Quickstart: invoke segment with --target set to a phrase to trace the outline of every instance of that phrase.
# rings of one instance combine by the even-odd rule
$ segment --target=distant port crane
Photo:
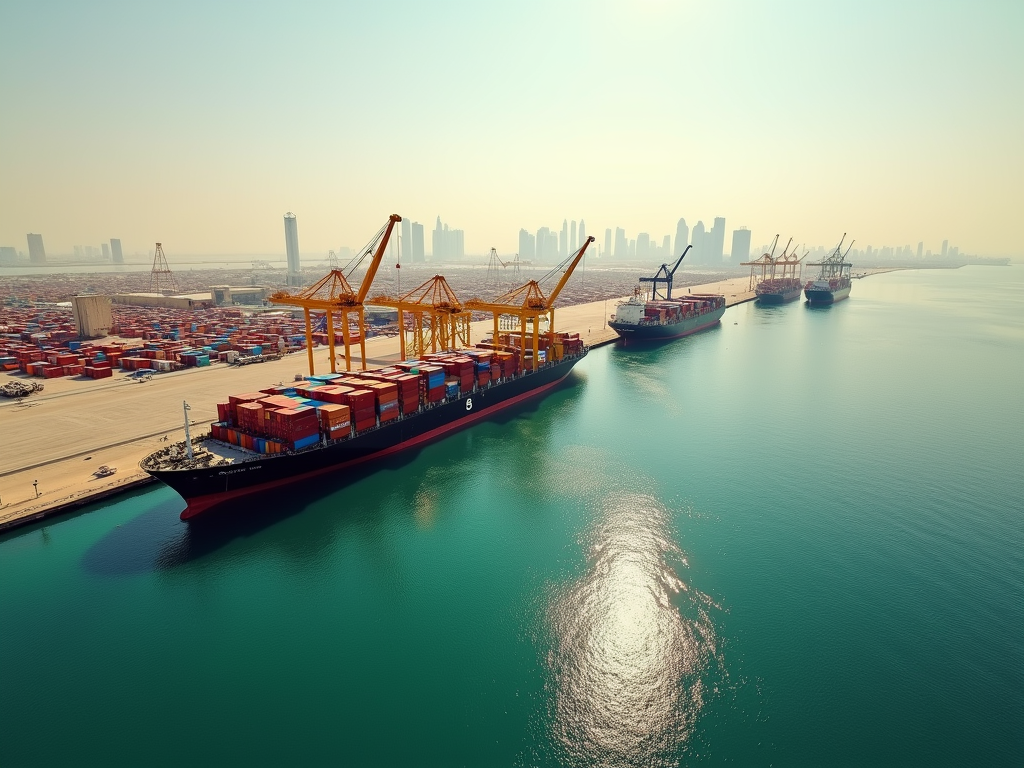
[[[674,275],[688,252],[693,246],[689,244],[670,271],[667,264],[662,264],[657,273],[651,277],[639,277],[640,283],[651,283],[652,296],[652,300],[656,301],[660,299],[671,299]],[[664,294],[659,297],[658,284],[665,284],[665,289]]]

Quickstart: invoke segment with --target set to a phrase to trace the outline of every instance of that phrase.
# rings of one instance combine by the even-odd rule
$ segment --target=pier
[[[159,374],[146,381],[135,381],[120,375],[101,384],[59,379],[48,382],[46,390],[21,402],[0,401],[0,413],[7,449],[0,459],[0,531],[65,514],[92,503],[155,482],[138,467],[141,459],[161,446],[185,439],[180,402],[189,401],[194,433],[202,433],[217,417],[216,407],[231,391],[244,391],[293,380],[296,374],[306,374],[307,354],[300,352],[258,365],[241,367],[221,366]],[[595,347],[614,342],[618,336],[605,324],[621,298],[558,308],[558,329],[577,332],[588,346]],[[400,360],[398,338],[381,336],[366,339],[367,365],[385,366]],[[729,306],[754,299],[743,277],[689,288],[694,291],[724,293]],[[312,351],[317,371],[330,371],[329,349],[321,346]],[[471,332],[474,343],[490,335],[491,320],[473,322]],[[101,464],[118,468],[114,475],[99,477],[94,473]]]

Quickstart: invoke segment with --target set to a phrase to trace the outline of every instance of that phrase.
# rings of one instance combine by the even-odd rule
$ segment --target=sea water
[[[178,520],[183,502],[160,486],[0,538],[0,766],[355,765],[1016,765],[1024,749],[1024,267],[894,272],[855,282],[850,300],[831,306],[731,307],[716,329],[662,346],[594,349],[565,385],[537,403],[446,438],[343,487],[328,482],[289,490],[191,526]]]

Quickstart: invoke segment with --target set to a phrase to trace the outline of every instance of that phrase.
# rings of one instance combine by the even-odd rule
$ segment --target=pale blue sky
[[[361,244],[395,211],[432,227],[436,215],[466,231],[467,252],[515,251],[519,227],[560,226],[562,218],[585,218],[592,234],[618,226],[662,237],[684,216],[690,224],[724,214],[729,230],[746,224],[759,244],[778,232],[811,243],[830,244],[846,230],[862,244],[938,247],[945,237],[969,252],[1018,254],[1024,171],[1024,2],[574,2],[416,3],[0,2],[0,244],[25,249],[25,232],[41,232],[52,253],[121,236],[127,252],[144,252],[160,239],[171,253],[283,253],[282,214],[295,211],[303,253]]]

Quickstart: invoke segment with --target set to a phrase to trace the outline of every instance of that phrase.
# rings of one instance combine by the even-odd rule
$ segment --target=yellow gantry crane
[[[748,291],[754,291],[757,284],[764,283],[772,284],[776,280],[790,279],[799,281],[802,268],[802,262],[807,254],[802,257],[798,257],[795,251],[787,254],[792,238],[788,242],[782,254],[776,258],[774,254],[779,238],[778,233],[774,239],[770,251],[763,254],[759,259],[741,263],[742,266],[752,266]],[[756,275],[756,267],[761,267],[761,275],[759,280]]]
[[[423,284],[397,298],[381,295],[372,298],[369,303],[375,306],[391,307],[398,310],[398,324],[400,331],[400,352],[403,360],[418,357],[427,352],[455,349],[460,345],[470,346],[470,321],[472,313],[464,309],[461,303],[442,275],[436,275]],[[406,341],[405,312],[413,315],[413,327],[410,331],[410,344]]]
[[[302,307],[304,311],[307,349],[310,375],[314,375],[311,310],[325,311],[331,372],[336,373],[334,313],[341,312],[341,317],[347,371],[351,369],[349,313],[356,312],[362,363],[362,369],[366,369],[364,301],[372,284],[395,224],[403,219],[398,214],[392,214],[387,223],[353,261],[348,267],[348,277],[340,269],[332,269],[323,279],[294,295],[281,291],[269,296],[269,302],[276,304]],[[372,250],[372,259],[358,291],[353,290],[348,278]]]
[[[504,315],[518,316],[520,321],[521,347],[525,353],[527,337],[527,320],[532,318],[533,326],[532,333],[533,367],[535,371],[539,364],[539,321],[541,316],[547,316],[549,321],[548,334],[554,349],[554,312],[553,305],[578,264],[582,259],[590,243],[596,239],[590,235],[578,251],[541,278],[541,281],[563,270],[563,274],[556,286],[546,297],[537,280],[533,280],[498,297],[492,301],[484,301],[476,298],[465,302],[465,310],[487,312],[492,313],[494,328],[493,343],[498,344],[499,334],[499,316]]]

